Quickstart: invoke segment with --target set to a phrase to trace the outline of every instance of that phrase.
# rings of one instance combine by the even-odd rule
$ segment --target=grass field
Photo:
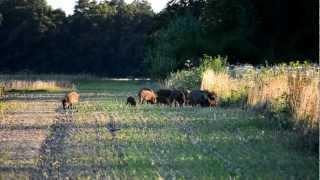
[[[124,102],[127,96],[135,96],[141,87],[157,87],[156,84],[145,81],[111,81],[83,80],[76,83],[81,94],[81,104],[74,110],[63,111],[60,101],[64,94],[57,92],[29,92],[25,94],[9,94],[5,109],[0,119],[0,179],[43,179],[47,178],[58,179],[130,179],[298,179],[319,179],[319,160],[316,155],[296,150],[297,137],[293,132],[275,128],[265,116],[236,107],[227,107],[213,109],[192,107],[175,108],[160,106],[140,105],[135,108],[127,107]],[[110,133],[106,125],[112,121],[120,131]]]

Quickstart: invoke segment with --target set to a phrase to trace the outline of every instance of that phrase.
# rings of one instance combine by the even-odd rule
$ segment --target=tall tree
[[[258,53],[251,41],[253,37],[255,19],[254,18],[254,10],[250,0],[222,0],[218,1],[212,0],[208,0],[201,19],[207,35],[209,40],[207,41],[208,47],[207,51],[211,54],[219,54],[228,55],[230,60],[238,61],[245,60],[255,59]]]
[[[146,56],[146,62],[149,66],[150,74],[157,78],[165,78],[168,74],[184,67],[185,62],[189,59],[193,60],[197,60],[203,53],[203,32],[201,26],[200,21],[190,14],[186,16],[176,17],[166,28],[159,31],[153,35],[155,39],[151,46],[148,50]]]

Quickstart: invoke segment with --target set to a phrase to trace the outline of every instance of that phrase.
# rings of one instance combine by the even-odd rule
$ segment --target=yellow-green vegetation
[[[219,96],[222,103],[226,103],[228,104],[233,103],[237,103],[242,100],[243,101],[247,95],[248,91],[249,88],[253,86],[253,82],[252,81],[248,81],[244,79],[239,79],[233,78],[226,72],[216,72],[210,69],[204,72],[202,76],[203,76],[201,87],[202,90],[208,90],[212,92],[216,92],[218,96]]]
[[[0,81],[0,85],[2,88],[3,86],[5,90],[11,92],[23,92],[42,91],[54,92],[57,91],[63,91],[73,89],[75,88],[75,85],[71,83],[66,81],[44,80],[37,80],[33,81],[29,80],[9,80],[7,81]]]
[[[39,137],[39,150],[25,148],[25,155],[29,151],[38,152],[37,163],[30,163],[24,164],[20,161],[15,164],[0,164],[1,178],[18,178],[24,175],[33,178],[50,178],[109,179],[253,179],[299,179],[303,178],[312,179],[318,178],[318,168],[319,162],[315,154],[307,154],[296,148],[297,135],[293,131],[272,128],[267,122],[268,117],[254,112],[234,107],[213,108],[185,107],[177,108],[173,107],[153,105],[139,105],[135,108],[124,105],[127,95],[135,96],[141,87],[157,87],[154,83],[137,81],[121,82],[96,80],[92,81],[78,81],[81,98],[81,102],[75,110],[62,111],[59,100],[60,94],[56,94],[56,102],[43,99],[23,112],[24,120],[27,114],[35,113],[33,118],[39,118],[34,127],[25,121],[21,121],[21,126],[6,124],[2,126],[9,132],[15,129],[22,129],[24,133],[33,133],[32,137]],[[9,142],[0,139],[0,145],[7,145],[7,150],[1,149],[1,162],[8,163],[14,162],[15,156]],[[40,115],[48,113],[53,115],[47,116],[48,126],[37,125],[47,117]],[[115,129],[121,129],[113,133],[108,128],[111,123]],[[9,133],[0,128],[0,137],[2,137]],[[11,118],[18,115],[8,111],[7,116]],[[29,158],[25,158],[27,163],[34,158],[33,153]],[[42,131],[37,133],[31,131],[33,127]],[[35,93],[32,95],[41,97],[41,93]],[[24,102],[15,100],[15,103]],[[45,135],[45,139],[41,139]]]
[[[316,177],[317,165],[316,157],[309,156],[296,150],[293,145],[296,137],[292,132],[270,129],[265,122],[265,117],[236,108],[212,109],[193,108],[189,107],[183,108],[175,108],[145,105],[133,109],[125,106],[122,101],[114,100],[109,100],[93,104],[86,104],[81,106],[76,116],[75,126],[81,129],[71,134],[67,144],[66,155],[64,157],[71,167],[102,167],[98,170],[87,168],[86,171],[76,172],[66,172],[72,174],[82,173],[82,177],[117,177],[123,179],[152,179],[161,178],[168,179],[172,178],[185,179],[210,179],[219,178],[226,179],[232,177],[241,178],[284,179],[292,177],[299,178],[305,176],[312,178]],[[115,120],[116,127],[121,129],[114,138],[105,126],[111,119]],[[93,173],[98,171],[98,175]]]
[[[297,62],[297,63],[284,64],[271,67],[264,67],[257,69],[253,67],[239,66],[224,72],[216,72],[209,69],[203,73],[202,89],[204,89],[216,92],[221,98],[223,103],[235,102],[239,101],[256,110],[263,111],[271,114],[278,119],[281,126],[289,122],[303,139],[307,139],[308,143],[302,145],[312,149],[318,149],[318,139],[320,115],[320,70],[319,66],[314,66]]]
[[[2,98],[5,94],[5,87],[1,86],[0,87],[0,98]]]

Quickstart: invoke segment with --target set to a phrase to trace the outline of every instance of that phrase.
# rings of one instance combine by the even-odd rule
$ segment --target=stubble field
[[[278,130],[268,123],[267,117],[239,107],[202,108],[198,107],[170,107],[154,105],[139,105],[135,108],[129,107],[124,104],[127,96],[136,96],[139,89],[143,87],[156,87],[154,83],[139,81],[99,81],[92,80],[78,82],[78,89],[81,95],[81,103],[73,110],[63,111],[60,101],[65,94],[61,92],[40,92],[10,93],[7,98],[6,107],[0,117],[0,179],[45,179],[49,178],[58,179],[202,179],[318,179],[319,160],[315,155],[303,152],[296,148],[296,135],[289,131]],[[114,133],[110,132],[106,126],[110,123],[114,123],[120,130]]]

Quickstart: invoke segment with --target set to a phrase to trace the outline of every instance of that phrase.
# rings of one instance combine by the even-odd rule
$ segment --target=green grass
[[[64,122],[57,121],[49,130],[48,139],[54,143],[48,147],[48,153],[43,155],[41,162],[47,166],[43,166],[39,169],[44,177],[49,173],[54,177],[68,177],[80,179],[195,179],[318,179],[319,162],[316,155],[303,152],[296,148],[297,136],[292,132],[270,126],[267,117],[259,114],[236,107],[221,107],[216,109],[195,107],[188,107],[178,108],[154,105],[139,105],[134,108],[125,105],[126,96],[131,95],[135,96],[141,87],[157,87],[155,83],[134,81],[125,82],[113,81],[83,80],[77,82],[82,97],[89,93],[97,94],[95,98],[87,98],[78,105],[76,110],[66,112],[62,117],[73,120]],[[106,127],[111,120],[115,121],[116,127],[122,129],[113,136]],[[5,160],[7,155],[0,159]],[[106,95],[100,97],[99,93]]]
[[[75,123],[80,127],[84,127],[83,131],[72,134],[68,142],[70,149],[67,149],[68,155],[63,158],[75,166],[85,166],[92,167],[97,164],[107,165],[111,169],[98,171],[101,176],[107,175],[109,171],[114,173],[112,177],[140,179],[156,179],[160,176],[167,180],[175,177],[179,179],[210,179],[221,178],[226,179],[230,177],[256,179],[260,179],[317,178],[318,162],[316,156],[309,156],[296,150],[292,144],[297,140],[292,132],[274,130],[265,123],[264,117],[254,113],[235,108],[214,109],[216,110],[185,107],[183,108],[174,108],[145,105],[134,109],[126,107],[121,101],[109,100],[104,102],[97,103],[93,106],[86,105],[79,107],[78,117]],[[112,137],[105,127],[109,116],[113,117],[121,131],[117,134],[115,144],[112,143]],[[87,117],[94,117],[99,111],[106,120],[89,121]],[[84,172],[84,177],[93,176],[92,172]],[[97,128],[87,129],[88,126]]]
[[[233,177],[254,179],[258,178],[267,179],[276,179],[301,178],[308,177],[312,179],[317,177],[318,161],[314,155],[307,155],[296,149],[294,145],[297,139],[296,135],[290,131],[276,130],[267,123],[266,117],[252,112],[248,112],[238,108],[219,108],[215,110],[189,107],[181,108],[174,108],[159,106],[143,105],[136,108],[131,108],[124,105],[125,98],[121,96],[115,98],[111,97],[102,101],[80,105],[75,124],[83,129],[69,136],[66,160],[75,166],[86,166],[90,167],[99,164],[107,166],[109,170],[98,169],[98,176],[140,179],[156,179],[160,176],[167,180],[175,177],[179,179],[201,179],[226,178]],[[79,87],[80,91],[87,91],[91,87],[99,92],[105,92],[114,95],[136,93],[138,89],[144,86],[135,82],[90,82]],[[111,116],[121,130],[116,137],[116,141],[112,142],[112,137],[105,127]],[[88,172],[82,172],[84,177],[90,177],[94,176],[89,168]],[[96,113],[100,114],[99,118],[95,120]]]
[[[77,87],[80,92],[91,92],[89,93],[95,92],[100,93],[98,92],[105,93],[114,93],[114,95],[119,95],[125,94],[132,93],[136,95],[137,94],[139,89],[143,87],[151,87],[155,88],[158,87],[155,83],[148,81],[122,81],[102,80],[80,80],[75,82],[76,85],[77,83]]]

